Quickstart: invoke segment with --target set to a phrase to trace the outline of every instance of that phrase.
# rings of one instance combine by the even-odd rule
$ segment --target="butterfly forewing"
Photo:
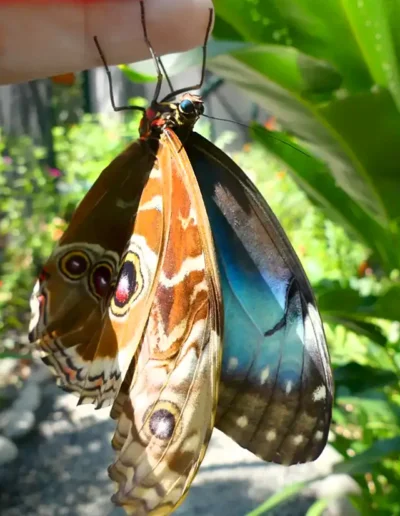
[[[113,444],[118,452],[118,458],[110,470],[110,475],[120,485],[113,501],[123,506],[129,514],[169,514],[184,496],[202,460],[213,428],[216,405],[221,353],[221,300],[212,240],[205,212],[193,172],[179,141],[173,132],[166,130],[161,138],[158,156],[163,184],[164,247],[161,254],[160,271],[149,317],[142,342],[136,356],[134,379],[129,389],[126,382],[113,409],[113,415],[119,418]]]
[[[81,402],[89,402],[96,401],[97,405],[107,405],[113,402],[138,347],[147,321],[158,278],[160,255],[164,239],[163,202],[163,185],[157,161],[155,162],[147,182],[142,192],[139,205],[135,212],[135,220],[133,230],[122,256],[116,283],[108,302],[108,308],[102,324],[100,333],[95,335],[90,343],[97,348],[88,372],[86,384],[81,393]],[[93,377],[101,379],[95,392],[91,392],[90,381]],[[113,349],[112,343],[116,344]]]
[[[135,350],[134,346],[126,352],[127,344],[131,343],[132,335],[126,334],[123,339],[116,319],[115,329],[108,307],[121,265],[122,254],[126,257],[130,246],[135,239],[132,232],[138,233],[144,229],[136,222],[137,232],[134,228],[138,206],[142,197],[148,195],[143,190],[153,166],[154,158],[145,142],[139,141],[134,143],[105,169],[76,210],[69,226],[52,255],[44,266],[31,298],[32,316],[30,331],[31,340],[36,341],[45,361],[57,376],[58,382],[63,388],[77,393],[82,401],[102,403],[117,392],[121,379],[121,373],[128,367]],[[151,271],[142,282],[145,291],[152,284]],[[143,243],[143,264],[149,257],[148,248]],[[148,240],[154,237],[151,245],[158,246],[154,242],[157,229],[156,225]]]
[[[326,442],[330,421],[333,388],[328,354],[322,325],[311,290],[301,265],[276,218],[256,188],[239,168],[221,151],[197,134],[193,134],[186,147],[205,201],[216,246],[225,310],[224,347],[217,426],[241,445],[268,461],[289,464],[313,460],[320,454]]]

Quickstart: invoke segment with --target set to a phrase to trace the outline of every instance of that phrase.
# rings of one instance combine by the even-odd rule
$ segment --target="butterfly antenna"
[[[270,135],[271,131],[268,131],[268,136],[274,140],[279,142],[290,147],[300,153],[308,157],[311,157],[311,155],[304,151],[300,149],[295,145],[294,145],[287,141],[281,139],[271,134]],[[228,119],[211,116],[203,113],[201,116],[210,119],[219,121],[232,123],[247,129],[251,129],[251,127],[247,125],[240,122]]]
[[[159,96],[162,84],[163,74],[160,66],[159,59],[156,55],[154,51],[148,36],[145,17],[145,13],[144,2],[141,0],[140,3],[141,15],[141,19],[144,36],[145,41],[147,45],[154,63],[157,73],[157,83],[153,97],[153,102],[156,102]],[[164,67],[161,68],[165,71]]]
[[[109,87],[109,91],[110,99],[113,110],[117,112],[127,110],[138,110],[144,112],[145,110],[143,107],[139,106],[125,105],[127,106],[116,106],[114,97],[112,77],[103,51],[99,43],[97,36],[94,36],[94,41],[104,66],[107,76]]]
[[[213,19],[214,11],[211,7],[209,10],[209,19],[206,31],[204,42],[202,48],[202,54],[203,52],[202,61],[202,66],[200,82],[197,84],[187,87],[186,87],[173,91],[165,97],[162,101],[163,102],[170,100],[178,95],[192,90],[196,90],[200,88],[203,84],[205,76],[207,56],[207,44],[208,40],[211,30]]]

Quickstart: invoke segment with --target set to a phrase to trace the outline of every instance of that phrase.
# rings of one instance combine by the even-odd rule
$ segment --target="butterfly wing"
[[[225,311],[224,346],[221,380],[221,389],[216,425],[239,444],[268,461],[289,464],[309,461],[318,457],[326,443],[331,417],[333,387],[328,353],[322,324],[309,283],[294,251],[275,216],[257,189],[235,163],[212,144],[194,132],[185,147],[192,164],[204,198],[215,242],[221,279]]]
[[[95,402],[99,405],[113,398],[120,385],[120,380],[130,363],[136,349],[128,346],[134,337],[124,338],[122,323],[129,309],[133,306],[141,308],[140,301],[148,294],[156,268],[157,238],[161,239],[162,229],[155,224],[151,243],[146,245],[140,216],[137,216],[139,204],[145,211],[148,198],[152,198],[159,182],[157,169],[153,169],[154,158],[145,142],[139,141],[134,143],[104,170],[78,207],[73,216],[70,224],[53,253],[44,266],[31,298],[32,318],[30,328],[30,340],[36,343],[43,354],[44,361],[53,371],[62,387],[79,395],[81,402]],[[140,292],[123,291],[120,280],[127,271],[132,273],[132,268],[125,262],[132,258],[138,266],[137,282],[140,286]],[[120,281],[114,293],[118,272]],[[156,179],[148,180],[150,172]],[[140,308],[136,317],[140,321]],[[153,245],[153,253],[148,250]]]
[[[148,322],[141,345],[136,355],[133,381],[125,381],[111,413],[118,421],[113,443],[119,455],[109,470],[110,475],[118,484],[118,490],[113,500],[124,507],[128,514],[169,514],[184,497],[204,456],[214,423],[221,355],[221,298],[212,239],[205,210],[193,171],[180,142],[173,132],[166,129],[161,138],[158,156],[163,180],[164,245],[161,254],[159,275]]]

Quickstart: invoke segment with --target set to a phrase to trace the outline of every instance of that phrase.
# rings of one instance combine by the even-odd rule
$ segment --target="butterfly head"
[[[198,119],[204,112],[204,104],[202,98],[199,96],[187,93],[181,97],[178,102],[174,104],[176,112],[175,119],[177,124],[186,124],[190,123],[194,124]]]
[[[204,113],[204,104],[202,98],[197,95],[186,93],[175,102],[153,102],[150,107],[146,110],[140,125],[140,133],[142,137],[147,137],[151,134],[160,134],[167,126],[179,132],[186,131],[190,132],[198,119]]]

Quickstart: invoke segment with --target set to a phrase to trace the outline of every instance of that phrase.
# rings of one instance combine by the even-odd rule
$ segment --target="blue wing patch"
[[[318,457],[326,443],[331,418],[333,387],[328,354],[322,324],[311,289],[301,265],[279,223],[262,197],[247,177],[225,154],[199,135],[193,133],[189,143],[185,146],[200,186],[208,214],[215,242],[222,286],[225,317],[223,358],[221,378],[221,388],[216,425],[239,444],[266,460],[287,464],[311,461]]]

